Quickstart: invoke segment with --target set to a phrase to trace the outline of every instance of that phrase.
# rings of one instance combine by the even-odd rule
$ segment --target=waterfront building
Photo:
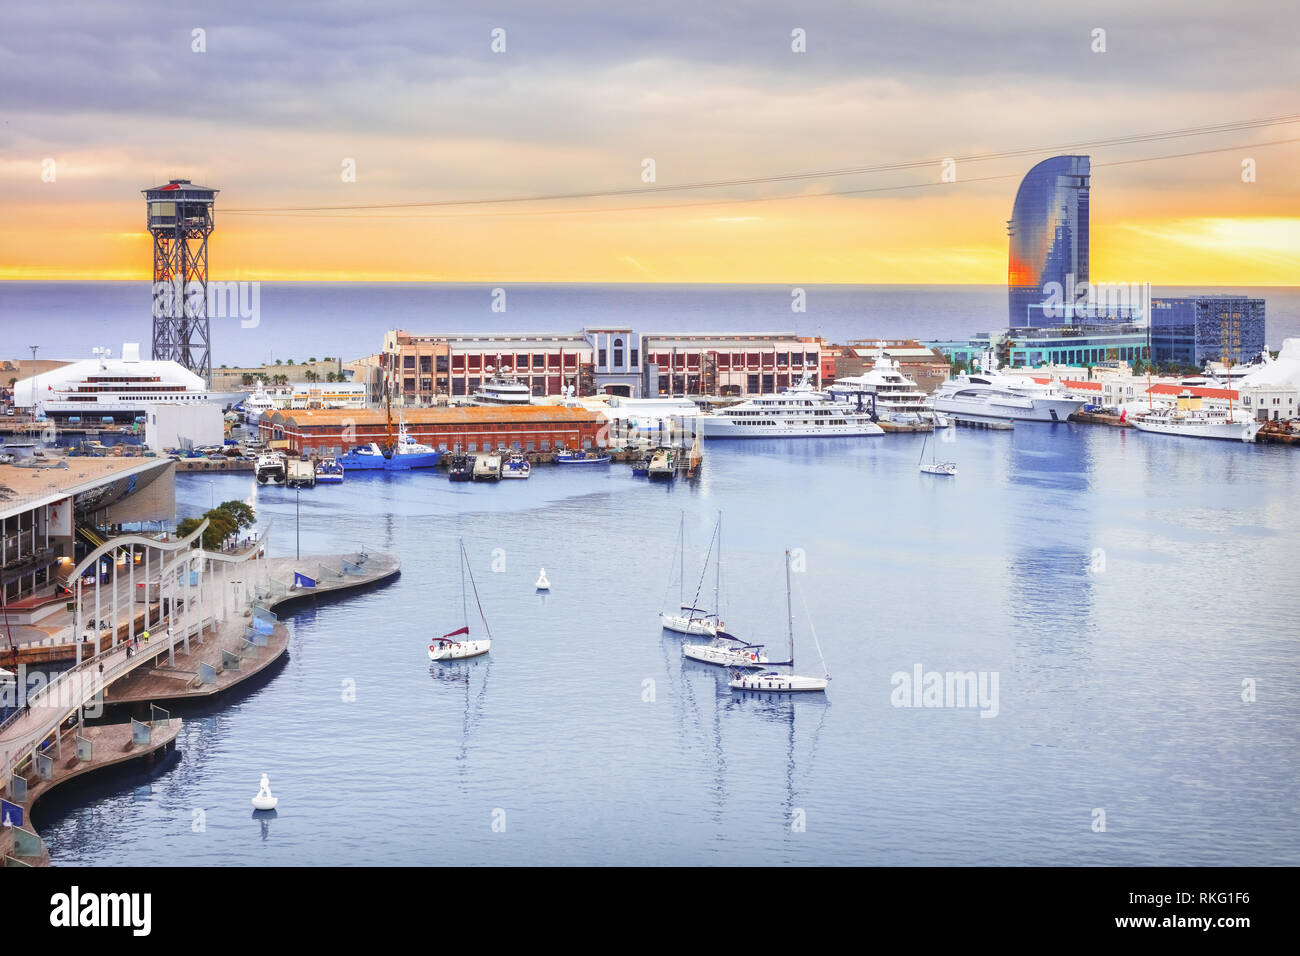
[[[644,373],[641,358],[641,335],[625,325],[598,328],[586,327],[584,333],[593,350],[594,356],[591,372],[590,391],[580,386],[579,391],[583,394],[601,394],[633,399],[643,397]]]
[[[0,464],[0,591],[13,623],[24,623],[24,618],[11,616],[25,609],[30,613],[45,598],[53,599],[60,565],[74,565],[80,553],[101,544],[97,529],[127,524],[172,520],[175,514],[174,461],[164,458],[80,458],[20,459],[25,464]]]
[[[1245,296],[1216,294],[1188,297],[1161,297],[1152,300],[1150,330],[1152,359],[1158,363],[1178,363],[1200,367],[1210,361],[1240,364],[1254,360],[1265,347],[1265,300]]]
[[[805,376],[819,386],[821,375],[821,343],[819,339],[784,333],[739,334],[727,333],[647,333],[642,339],[646,355],[645,396],[693,395],[744,396],[775,393],[796,384]]]
[[[1089,217],[1090,161],[1085,155],[1065,155],[1050,158],[1038,163],[1025,175],[1016,194],[1011,219],[1007,221],[1009,240],[1008,277],[1009,326],[1013,328],[1046,326],[1043,313],[1047,283],[1056,283],[1063,291],[1089,281]]]
[[[1148,328],[1135,324],[1117,324],[1107,327],[1062,326],[1046,328],[1018,328],[972,335],[969,339],[925,343],[953,360],[962,361],[969,367],[988,349],[994,350],[1001,368],[1049,365],[1089,366],[1110,362],[1131,362],[1136,359],[1146,360],[1149,355]]]
[[[579,389],[583,381],[594,387],[593,347],[584,332],[558,333],[458,333],[421,335],[395,329],[386,334],[382,353],[383,367],[394,380],[394,400],[405,406],[430,406],[442,399],[466,400],[494,375],[502,375],[528,385],[533,397],[559,396],[570,386]]]
[[[475,406],[463,405],[406,409],[401,414],[409,437],[442,452],[471,452],[500,449],[545,452],[564,447],[583,450],[601,445],[608,431],[607,416],[587,408],[554,404],[522,406]],[[336,456],[372,442],[385,444],[388,432],[387,417],[380,411],[321,411],[288,409],[264,414],[259,423],[260,437],[274,447],[296,455]]]
[[[211,376],[212,388],[217,391],[232,391],[251,388],[259,381],[272,385],[278,384],[293,385],[304,383],[325,385],[353,381],[354,374],[350,363],[344,363],[339,357],[318,360],[255,366],[224,367],[213,369]]]

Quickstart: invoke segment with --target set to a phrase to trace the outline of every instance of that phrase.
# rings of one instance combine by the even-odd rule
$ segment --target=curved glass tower
[[[1062,291],[1057,301],[1064,305],[1070,305],[1071,289],[1089,279],[1089,189],[1090,165],[1088,156],[1068,155],[1052,157],[1034,166],[1022,180],[1014,202],[1012,217],[1008,222],[1009,246],[1008,282],[1010,327],[1060,325],[1061,316],[1044,317],[1045,285],[1050,282],[1059,283]]]

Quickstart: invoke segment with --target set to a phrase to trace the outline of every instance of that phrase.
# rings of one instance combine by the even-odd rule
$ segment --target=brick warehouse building
[[[607,421],[605,415],[583,408],[541,405],[537,406],[460,406],[406,409],[402,414],[408,432],[415,440],[439,450],[469,452],[499,449],[547,452],[562,447],[586,449],[599,446]],[[286,443],[280,447],[296,455],[339,455],[355,446],[376,442],[382,445],[387,439],[387,419],[385,413],[368,410],[286,410],[264,413],[258,425],[263,441]]]

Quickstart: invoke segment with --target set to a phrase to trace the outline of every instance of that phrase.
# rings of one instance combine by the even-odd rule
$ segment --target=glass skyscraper
[[[1059,303],[1067,307],[1072,305],[1070,290],[1089,279],[1089,196],[1090,164],[1088,156],[1064,155],[1044,160],[1030,170],[1020,184],[1008,224],[1009,244],[1008,284],[1010,328],[1062,325],[1063,316],[1043,316],[1046,283],[1057,282],[1061,290]]]

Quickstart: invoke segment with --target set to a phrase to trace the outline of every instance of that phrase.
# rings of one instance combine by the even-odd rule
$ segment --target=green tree
[[[177,524],[177,535],[183,538],[194,532],[206,518],[209,526],[204,530],[200,540],[201,546],[206,550],[219,550],[226,540],[245,528],[252,527],[255,522],[254,510],[244,502],[236,500],[224,502],[197,518],[186,518]]]
[[[242,500],[230,500],[221,503],[217,509],[228,513],[236,522],[238,528],[243,529],[252,527],[255,523],[255,513],[253,508]]]
[[[317,361],[316,357],[312,357],[308,359],[308,364],[315,364]]]
[[[1139,356],[1133,359],[1131,363],[1132,371],[1133,375],[1139,375],[1144,372],[1145,368],[1142,358]]]
[[[294,360],[290,358],[287,362],[288,367],[289,366],[294,366],[295,364]],[[278,361],[277,364],[279,364]]]
[[[276,366],[280,366],[283,364],[282,360],[278,359],[275,360],[275,364]],[[289,363],[292,364],[292,362]]]

